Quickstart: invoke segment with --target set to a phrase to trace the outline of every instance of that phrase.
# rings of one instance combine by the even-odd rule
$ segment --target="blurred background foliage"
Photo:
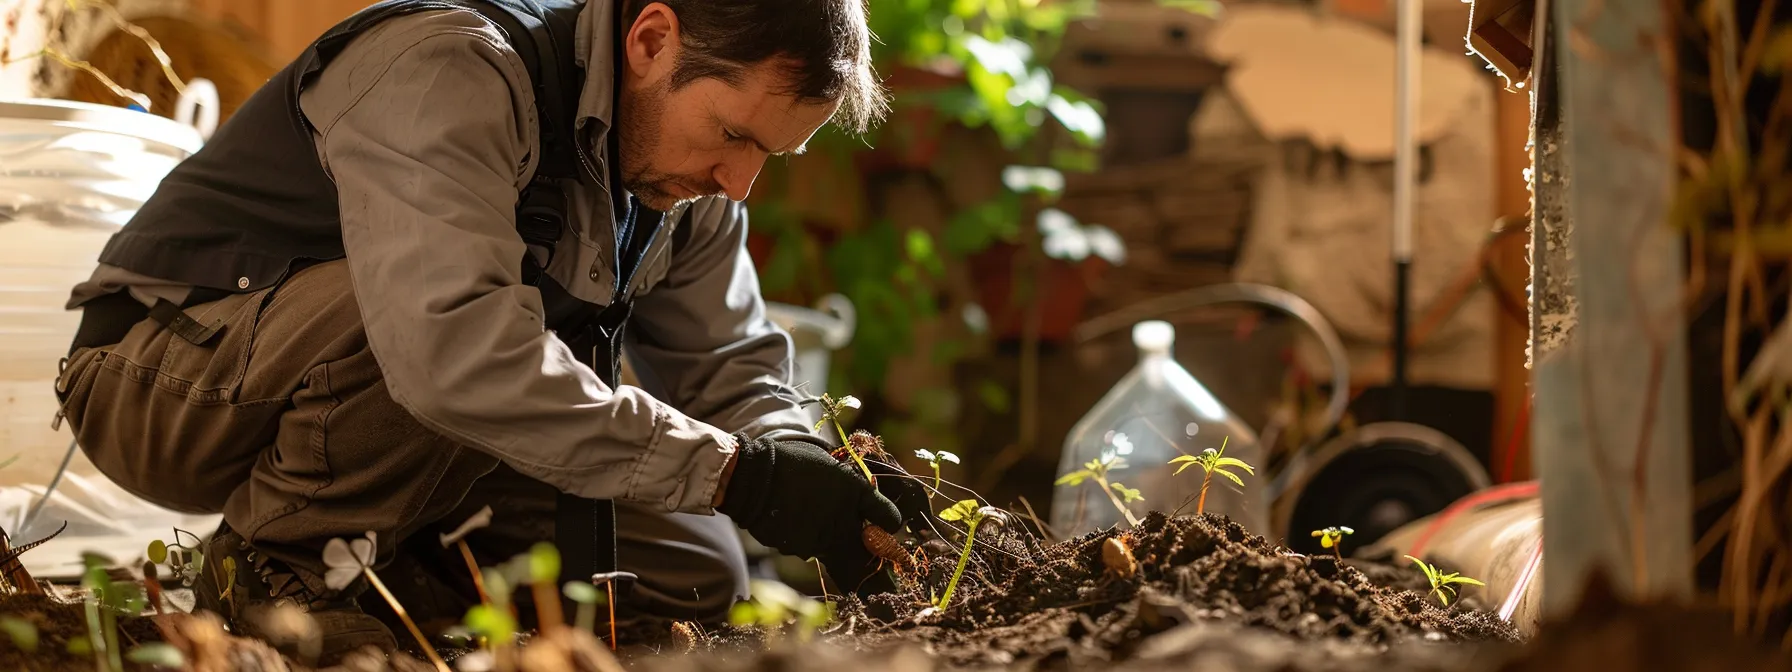
[[[1105,129],[1099,103],[1055,81],[1049,64],[1071,22],[1094,14],[1094,0],[870,0],[874,62],[891,89],[893,115],[866,138],[826,128],[810,143],[807,154],[769,163],[749,201],[754,250],[767,300],[804,305],[832,292],[846,295],[858,309],[858,329],[851,347],[837,356],[830,381],[810,381],[807,390],[857,394],[869,401],[863,421],[902,447],[962,450],[947,428],[965,403],[980,403],[1000,415],[1013,403],[1005,387],[990,380],[960,386],[950,374],[963,359],[985,354],[1024,321],[1045,254],[1070,264],[1098,255],[1117,263],[1117,241],[1106,230],[1084,226],[1049,206],[1064,187],[1064,172],[1093,171]],[[909,359],[927,370],[948,372],[933,380],[891,380]]]

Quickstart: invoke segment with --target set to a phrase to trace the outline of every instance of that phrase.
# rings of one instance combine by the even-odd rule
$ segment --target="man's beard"
[[[653,158],[658,152],[664,102],[670,91],[670,83],[662,82],[658,87],[643,91],[624,91],[622,104],[618,112],[618,145],[623,187],[645,206],[663,212],[696,198],[682,198],[674,193],[672,185],[677,184],[702,196],[722,192],[721,187],[709,178],[687,178],[654,170],[652,166]]]

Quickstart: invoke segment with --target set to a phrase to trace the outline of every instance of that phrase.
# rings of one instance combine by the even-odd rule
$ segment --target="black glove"
[[[894,533],[902,524],[902,511],[867,483],[854,464],[838,462],[828,451],[808,442],[752,439],[736,434],[739,446],[735,467],[719,509],[759,541],[788,555],[818,558],[838,584],[865,594],[885,587],[887,581],[867,585],[879,562],[864,548],[861,531],[866,520]]]
[[[879,458],[868,456],[864,459],[870,470],[877,478],[877,490],[901,510],[903,523],[915,531],[931,529],[927,521],[932,515],[928,489],[930,482],[924,484],[922,478],[907,471],[892,458]],[[864,477],[855,467],[854,474]],[[931,479],[931,474],[925,478]]]

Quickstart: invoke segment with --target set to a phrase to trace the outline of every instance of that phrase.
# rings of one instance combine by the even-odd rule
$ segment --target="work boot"
[[[386,653],[397,648],[393,633],[380,620],[364,612],[353,595],[365,587],[351,585],[348,591],[316,591],[285,563],[258,552],[242,536],[223,524],[204,546],[204,564],[194,587],[197,608],[213,611],[226,619],[235,634],[267,641],[283,653],[301,661],[316,656],[315,666],[334,666],[347,654],[371,645]],[[294,610],[309,615],[314,628],[294,624],[292,619],[279,617]],[[231,559],[235,571],[225,570],[225,559]]]

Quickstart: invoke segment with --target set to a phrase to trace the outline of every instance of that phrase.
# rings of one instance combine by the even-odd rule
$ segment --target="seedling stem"
[[[1248,474],[1254,475],[1254,467],[1237,458],[1225,457],[1223,451],[1229,441],[1229,437],[1222,440],[1222,446],[1217,450],[1210,448],[1195,456],[1183,455],[1172,459],[1168,464],[1181,465],[1173,474],[1179,474],[1193,465],[1203,468],[1204,474],[1198,497],[1196,516],[1204,513],[1205,500],[1210,486],[1213,474],[1219,473],[1243,488],[1243,483],[1239,476],[1226,469],[1233,467],[1241,468]]]

